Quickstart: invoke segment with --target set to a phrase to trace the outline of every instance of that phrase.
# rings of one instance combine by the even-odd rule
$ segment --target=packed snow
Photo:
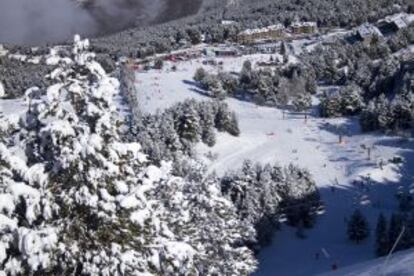
[[[376,260],[364,262],[363,263],[347,267],[340,271],[340,275],[345,276],[371,276],[386,275],[405,276],[409,276],[413,275],[414,261],[414,250],[410,250],[406,251],[397,253],[390,258],[384,257]],[[322,274],[319,276],[332,276],[339,275],[339,272],[331,272]]]

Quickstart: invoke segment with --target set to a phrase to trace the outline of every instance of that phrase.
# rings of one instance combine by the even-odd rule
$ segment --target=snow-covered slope
[[[413,249],[408,251],[400,252],[394,255],[386,262],[386,257],[375,260],[362,263],[342,269],[341,271],[326,273],[319,275],[322,276],[334,276],[338,275],[345,276],[379,276],[384,275],[391,276],[389,275],[398,276],[410,276],[414,275],[414,253]]]
[[[414,163],[414,141],[373,133],[365,134],[361,133],[357,118],[345,119],[323,119],[312,115],[305,124],[303,115],[287,113],[284,120],[282,110],[266,107],[259,107],[251,103],[229,98],[225,100],[238,117],[241,133],[240,137],[233,137],[219,132],[216,145],[211,148],[201,144],[197,146],[200,157],[208,164],[209,171],[222,175],[228,170],[240,167],[245,159],[250,159],[255,162],[275,162],[283,164],[293,163],[308,169],[312,174],[321,192],[322,198],[326,205],[326,213],[319,218],[316,227],[306,231],[307,240],[296,239],[295,229],[285,226],[276,234],[272,245],[262,250],[259,256],[260,265],[256,275],[260,276],[287,275],[291,276],[314,275],[331,270],[332,265],[336,264],[340,270],[344,267],[375,258],[374,253],[374,233],[362,244],[356,245],[348,241],[346,235],[346,219],[354,209],[359,208],[368,219],[373,230],[379,212],[388,214],[396,208],[395,193],[399,185],[410,181],[401,170],[409,169]],[[175,103],[188,98],[203,100],[210,98],[191,81],[195,70],[202,65],[201,60],[176,63],[177,72],[169,71],[169,63],[163,71],[152,71],[136,74],[137,93],[143,110],[151,113],[171,106]],[[235,58],[222,58],[224,71],[239,71],[244,60],[249,59],[253,61],[268,60],[269,56],[263,55],[254,55]],[[398,154],[406,158],[406,166],[399,166],[389,163],[381,169],[378,164],[381,159],[386,161]],[[369,176],[372,182],[366,187],[354,185],[353,181]],[[343,143],[338,143],[338,135],[339,127],[346,129],[347,134]],[[371,159],[368,160],[366,147],[373,147]],[[206,70],[214,71],[219,69],[205,65]],[[320,253],[320,259],[315,259],[315,253]],[[296,265],[296,260],[300,260],[300,265]]]

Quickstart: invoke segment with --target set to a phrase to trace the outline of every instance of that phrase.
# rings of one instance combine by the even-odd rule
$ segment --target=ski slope
[[[391,256],[388,261],[386,257],[381,258],[376,260],[366,262],[352,266],[346,268],[340,271],[340,274],[335,272],[321,274],[320,276],[334,276],[338,275],[347,276],[387,276],[391,275],[396,276],[410,276],[414,275],[414,250],[408,250],[410,251],[399,252]]]
[[[294,163],[309,170],[312,174],[321,192],[322,198],[326,205],[326,213],[319,218],[316,227],[306,231],[307,238],[303,240],[296,238],[295,229],[285,226],[275,234],[273,244],[263,249],[259,256],[260,266],[255,276],[267,276],[280,275],[284,276],[315,275],[325,272],[329,272],[334,264],[339,267],[339,271],[344,267],[374,258],[374,234],[360,245],[355,245],[348,241],[346,235],[346,221],[355,208],[359,208],[367,217],[373,230],[379,212],[388,214],[396,208],[395,193],[401,183],[408,184],[411,180],[407,178],[406,170],[414,165],[413,140],[384,136],[377,133],[361,134],[357,118],[345,119],[323,119],[312,115],[306,123],[303,116],[287,113],[285,119],[281,110],[268,107],[259,107],[254,104],[230,98],[225,100],[238,116],[241,133],[240,137],[219,133],[216,145],[211,148],[201,144],[197,145],[198,156],[208,165],[208,172],[222,175],[227,171],[239,167],[246,158],[258,162],[276,162],[282,164]],[[177,63],[177,71],[171,71],[168,62],[162,71],[152,70],[145,73],[136,73],[136,88],[142,111],[150,113],[167,108],[180,101],[190,98],[198,100],[212,100],[191,81],[197,68],[202,66],[202,59]],[[269,60],[269,55],[253,55],[234,58],[217,59],[223,62],[223,70],[230,72],[240,70],[244,60],[249,59],[254,63],[259,60],[265,61]],[[397,155],[405,158],[407,162],[403,165],[387,164],[380,168],[379,163],[381,159],[386,161]],[[370,176],[372,184],[361,187],[353,185],[353,181]],[[347,133],[343,143],[339,143],[338,130],[340,126]],[[369,161],[367,151],[362,145],[373,149]],[[203,66],[209,71],[219,71],[217,67]]]
[[[359,266],[360,262],[368,261],[374,259],[373,248],[374,235],[360,245],[354,245],[346,239],[346,220],[355,208],[360,208],[367,217],[373,230],[379,212],[389,213],[396,208],[394,195],[400,184],[411,184],[406,170],[414,167],[414,140],[384,136],[377,133],[361,134],[356,118],[346,119],[323,119],[312,115],[306,122],[303,116],[287,112],[284,117],[282,110],[268,107],[260,107],[251,103],[230,98],[225,100],[238,116],[241,133],[240,137],[235,137],[222,133],[218,133],[217,143],[212,149],[202,144],[197,145],[198,156],[206,163],[209,173],[225,174],[229,170],[239,167],[246,158],[258,162],[276,162],[282,164],[294,163],[309,170],[312,174],[321,192],[322,198],[326,205],[326,213],[319,217],[315,228],[306,231],[307,239],[301,240],[296,238],[295,229],[285,226],[275,234],[273,244],[263,249],[258,257],[260,262],[259,268],[255,275],[280,275],[284,276],[315,275],[328,272],[335,263],[340,269],[332,275],[358,275],[370,272],[370,263]],[[197,67],[203,66],[201,60],[176,63],[177,71],[170,70],[172,64],[167,63],[163,71],[153,70],[146,73],[137,73],[135,82],[142,111],[151,113],[167,108],[178,102],[191,98],[198,100],[212,100],[191,81]],[[269,60],[269,55],[253,55],[243,57],[222,59],[224,71],[239,71],[244,61],[249,58],[252,62]],[[0,100],[0,113],[13,120],[26,106],[23,100]],[[385,164],[381,170],[378,164],[380,159],[387,160],[397,155],[402,156],[407,160],[404,165]],[[404,275],[404,265],[411,266],[411,254],[395,260],[399,272],[394,275]],[[372,180],[372,185],[362,187],[353,185],[352,181],[368,174]],[[121,95],[115,95],[115,101],[120,113],[130,113]],[[347,130],[343,143],[339,143],[338,125]],[[360,146],[373,147],[371,160],[368,160],[367,151]],[[218,67],[204,66],[208,71],[219,71]],[[358,274],[344,274],[354,272]],[[374,267],[377,261],[373,261]]]

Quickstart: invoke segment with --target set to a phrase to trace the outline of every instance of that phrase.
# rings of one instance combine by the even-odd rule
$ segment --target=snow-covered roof
[[[317,27],[317,23],[315,22],[295,22],[291,24],[291,27]]]
[[[263,33],[272,31],[283,30],[284,28],[285,27],[281,24],[276,24],[274,25],[273,25],[261,28],[252,29],[248,29],[240,33],[242,35],[249,35],[257,33]]]
[[[368,24],[364,24],[357,28],[357,33],[363,38],[373,35],[377,35],[380,37],[382,37],[382,34],[378,28],[373,25],[366,23]]]
[[[380,21],[378,22],[383,23],[383,22],[387,23],[392,23],[396,25],[399,29],[406,28],[410,23],[414,21],[414,14],[399,13],[397,14],[391,15]]]
[[[223,25],[231,25],[237,23],[235,21],[229,20],[222,20],[221,23]]]

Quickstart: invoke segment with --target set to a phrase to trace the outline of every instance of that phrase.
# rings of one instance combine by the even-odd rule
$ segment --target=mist
[[[0,43],[25,44],[30,45],[64,41],[69,39],[75,34],[80,34],[86,36],[95,36],[113,32],[139,24],[143,25],[152,23],[164,9],[166,0],[0,0]]]

